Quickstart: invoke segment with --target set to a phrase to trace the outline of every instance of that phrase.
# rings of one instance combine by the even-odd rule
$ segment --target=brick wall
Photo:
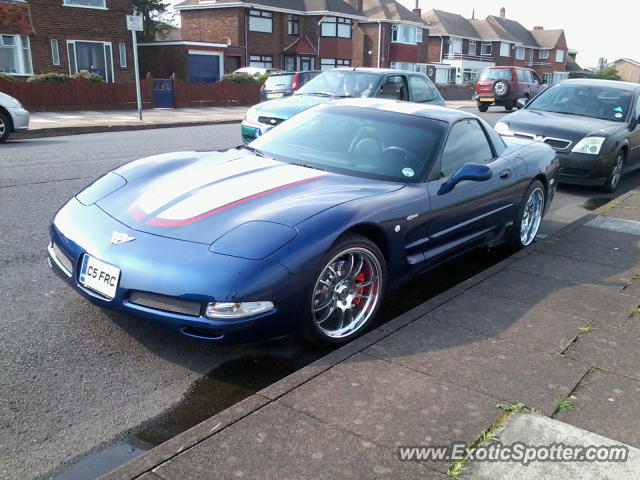
[[[33,28],[30,19],[28,5],[19,3],[11,3],[0,1],[0,33],[11,34],[29,35],[33,34]]]
[[[139,53],[140,71],[145,74],[150,73],[157,78],[170,78],[174,73],[180,78],[185,79],[189,79],[188,56],[188,48],[184,46],[154,46],[146,47],[144,46],[139,48]]]
[[[245,46],[244,25],[244,9],[240,8],[221,9],[185,10],[181,12],[182,39],[188,41],[219,43],[229,43],[234,46]]]

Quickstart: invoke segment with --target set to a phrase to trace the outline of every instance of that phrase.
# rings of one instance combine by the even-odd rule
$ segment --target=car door
[[[631,107],[634,114],[635,122],[635,127],[631,131],[628,138],[629,140],[630,149],[628,161],[631,168],[636,168],[640,166],[640,92],[639,90],[635,104],[635,108]]]
[[[425,103],[444,104],[439,93],[436,88],[426,76],[416,75],[408,75],[409,97],[409,101],[420,103]]]
[[[516,207],[513,201],[513,192],[517,187],[517,177],[512,160],[499,156],[496,148],[489,138],[484,126],[477,119],[463,119],[455,123],[451,128],[438,162],[427,186],[430,203],[430,233],[429,240],[426,244],[425,259],[431,263],[438,263],[454,254],[490,241],[515,218]],[[440,187],[465,163],[484,163],[491,169],[491,178],[484,181],[461,181],[448,193],[440,194]]]
[[[529,71],[532,81],[532,97],[537,94],[544,88],[540,79],[538,75],[533,71]]]

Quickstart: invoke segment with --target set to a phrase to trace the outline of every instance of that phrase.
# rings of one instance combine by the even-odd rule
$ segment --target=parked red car
[[[486,112],[490,105],[503,106],[506,110],[511,111],[516,105],[517,100],[521,98],[530,99],[545,88],[536,72],[530,69],[512,66],[497,66],[495,67],[489,67],[483,70],[476,85],[475,94],[473,98],[477,101],[479,112]]]

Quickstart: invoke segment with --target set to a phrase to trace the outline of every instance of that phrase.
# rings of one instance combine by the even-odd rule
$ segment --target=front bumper
[[[295,332],[298,327],[299,314],[295,311],[301,304],[297,296],[301,288],[296,287],[292,273],[275,261],[254,261],[212,253],[207,245],[171,239],[141,232],[131,229],[113,219],[96,206],[83,206],[74,198],[58,212],[50,229],[51,241],[48,250],[49,263],[55,273],[91,302],[108,309],[159,322],[183,335],[222,344],[244,343],[278,337]],[[111,300],[82,285],[79,280],[79,272],[83,257],[87,254],[117,267],[121,272],[115,296]],[[254,316],[232,320],[210,319],[204,316],[206,303],[216,301],[254,301],[258,300],[274,301],[275,310]],[[180,304],[196,305],[197,311],[186,314],[140,303],[137,299],[141,294]],[[109,243],[113,230],[135,237],[134,241],[117,245]]]
[[[7,108],[12,118],[13,125],[14,131],[23,131],[28,129],[29,125],[30,118],[30,114],[27,110],[20,108]]]
[[[611,152],[600,155],[592,155],[572,152],[564,153],[558,152],[560,167],[558,179],[560,183],[572,184],[590,186],[600,186],[604,184],[608,177],[615,161],[615,152]]]

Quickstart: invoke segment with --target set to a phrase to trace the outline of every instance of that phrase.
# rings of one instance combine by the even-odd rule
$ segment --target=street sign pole
[[[138,49],[136,31],[143,31],[143,17],[132,15],[127,15],[126,18],[127,28],[132,31],[132,38],[134,61],[134,75],[136,86],[137,103],[139,118],[142,122],[143,117],[142,114],[142,104],[140,84],[139,73]]]

